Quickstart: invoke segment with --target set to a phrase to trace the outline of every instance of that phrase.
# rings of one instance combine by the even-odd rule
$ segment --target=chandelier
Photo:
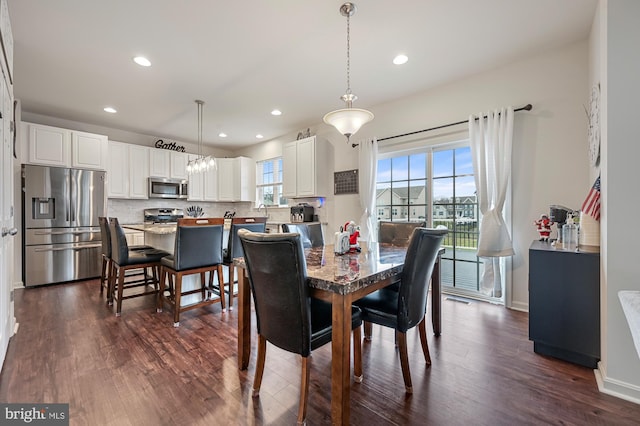
[[[198,119],[198,154],[196,158],[189,161],[187,165],[187,170],[188,174],[191,174],[204,172],[210,169],[216,169],[216,164],[215,159],[211,156],[204,156],[202,153],[202,129],[203,109],[204,101],[200,100],[194,100],[197,105]]]
[[[346,103],[346,108],[336,110],[328,113],[324,116],[323,121],[328,124],[334,126],[339,132],[347,137],[347,143],[350,137],[358,131],[360,127],[372,120],[375,116],[369,111],[364,109],[352,108],[352,103],[357,99],[356,95],[352,93],[350,86],[350,17],[354,15],[356,11],[356,4],[348,2],[340,6],[340,13],[347,18],[347,74],[347,88],[346,93],[340,97]]]

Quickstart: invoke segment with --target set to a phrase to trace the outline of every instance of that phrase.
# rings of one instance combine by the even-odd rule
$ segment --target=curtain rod
[[[416,131],[403,134],[396,135],[378,139],[378,142],[411,135],[440,129],[457,125],[461,124],[468,123],[468,119],[463,121],[460,121],[452,123],[442,125],[426,129]],[[532,110],[532,104],[528,104],[524,106],[513,110],[514,112],[523,111],[528,111]],[[352,144],[352,148],[354,148],[360,144]]]

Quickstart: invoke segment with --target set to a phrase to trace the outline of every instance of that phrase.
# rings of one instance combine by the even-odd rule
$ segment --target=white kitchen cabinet
[[[188,176],[188,201],[204,201],[204,173],[194,173]],[[188,154],[188,161],[195,160],[198,156],[194,154]]]
[[[238,157],[234,158],[224,158],[216,159],[218,166],[217,177],[218,175],[218,201],[227,201],[231,202],[246,201],[255,201],[255,163],[252,159],[245,157]]]
[[[333,146],[327,140],[319,140],[314,136],[302,139],[283,145],[283,195],[288,198],[327,196],[331,194],[331,186],[333,170]]]
[[[149,154],[150,148],[143,146],[129,144],[129,198],[134,199],[148,199],[148,194],[149,161]]]
[[[170,175],[171,178],[182,179],[188,179],[187,167],[189,156],[189,154],[178,152],[171,152],[170,155],[171,160]]]
[[[125,238],[128,246],[141,245],[145,245],[145,239],[144,232],[128,229],[124,229],[125,234]]]
[[[149,176],[156,177],[160,177],[169,178],[170,174],[171,160],[170,151],[166,150],[158,149],[149,149]]]
[[[107,172],[107,193],[109,198],[129,198],[129,149],[128,144],[113,141],[109,141],[108,147],[109,157]]]
[[[71,146],[70,142],[71,138],[71,130],[43,125],[27,123],[28,131],[28,160],[30,164],[35,164],[53,166],[68,167],[70,163],[69,159]]]
[[[28,163],[41,165],[106,170],[108,161],[108,141],[107,136],[31,123],[26,123],[28,130]]]
[[[193,201],[218,201],[218,182],[217,169],[211,169],[204,172],[189,174],[189,191],[188,200]],[[195,160],[198,156],[194,154],[188,154],[188,160]],[[218,164],[218,160],[216,158],[216,164]]]
[[[108,136],[76,131],[71,131],[71,167],[75,168],[79,168],[103,170],[107,170],[108,154]]]
[[[186,170],[188,159],[188,154],[174,151],[159,149],[150,149],[150,153],[149,157],[150,161],[150,176],[157,177],[171,178],[184,179],[188,179],[188,174]]]
[[[141,146],[113,141],[109,141],[108,186],[108,197],[113,198],[136,199],[148,199],[148,194],[149,158],[148,147]]]

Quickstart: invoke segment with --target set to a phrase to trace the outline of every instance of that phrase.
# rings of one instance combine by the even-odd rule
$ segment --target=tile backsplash
[[[223,217],[226,211],[235,212],[237,217],[250,216],[260,216],[264,215],[264,209],[258,210],[253,203],[249,202],[226,203],[222,202],[199,202],[179,200],[148,199],[146,200],[124,199],[108,199],[107,208],[107,215],[110,217],[117,217],[122,224],[138,224],[144,222],[144,210],[151,208],[177,208],[186,210],[190,206],[195,205],[202,208],[206,217]],[[290,211],[288,207],[268,207],[268,222],[279,223],[286,223],[290,222]],[[319,217],[319,219],[322,223],[327,221],[325,209],[317,207],[315,212]]]

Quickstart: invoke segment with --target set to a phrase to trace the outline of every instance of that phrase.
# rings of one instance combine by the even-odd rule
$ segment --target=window
[[[378,214],[378,220],[407,221],[426,221],[429,227],[445,227],[450,231],[443,244],[446,250],[441,265],[443,289],[449,292],[466,294],[470,296],[480,296],[479,289],[481,264],[475,254],[477,249],[479,219],[475,185],[470,148],[467,142],[439,147],[427,147],[406,152],[382,155],[378,162],[376,210]]]
[[[282,196],[282,182],[283,178],[282,167],[282,157],[272,159],[261,161],[256,164],[257,169],[256,174],[256,195],[257,205],[263,204],[269,206],[287,206],[287,199]]]

